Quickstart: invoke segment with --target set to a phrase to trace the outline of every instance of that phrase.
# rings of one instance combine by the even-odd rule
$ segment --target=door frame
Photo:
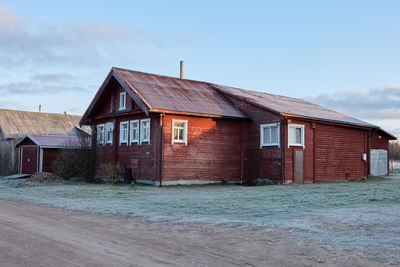
[[[23,145],[19,147],[21,148],[20,160],[20,168],[19,173],[22,174],[23,156],[23,152],[25,147],[37,147],[36,156],[37,160],[36,165],[36,172],[38,172],[39,168],[39,146],[35,145]]]

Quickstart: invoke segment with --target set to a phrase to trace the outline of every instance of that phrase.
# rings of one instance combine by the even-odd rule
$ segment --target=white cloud
[[[379,88],[374,88],[367,90],[349,90],[333,92],[328,94],[323,94],[313,97],[307,97],[308,100],[315,103],[338,111],[347,115],[368,121],[376,124],[396,133],[397,133],[400,128],[400,84],[389,84]]]

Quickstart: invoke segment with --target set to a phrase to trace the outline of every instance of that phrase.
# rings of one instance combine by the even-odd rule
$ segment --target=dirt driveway
[[[0,200],[0,266],[169,266],[323,266],[381,266],[385,264],[359,256],[362,251],[356,248],[350,251],[342,249],[327,250],[317,242],[293,240],[280,232],[265,232],[255,229],[247,229],[231,226],[203,224],[182,225],[178,224],[174,226],[143,222],[129,218],[89,214],[16,201]]]

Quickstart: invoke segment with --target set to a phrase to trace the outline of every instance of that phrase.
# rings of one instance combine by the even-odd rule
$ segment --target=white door
[[[371,158],[370,163],[371,175],[374,176],[387,175],[388,173],[388,155],[387,150],[381,149],[371,149]]]

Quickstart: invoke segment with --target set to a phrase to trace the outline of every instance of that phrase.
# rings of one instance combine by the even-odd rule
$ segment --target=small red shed
[[[79,148],[80,139],[76,136],[52,135],[27,135],[15,146],[19,149],[18,171],[22,174],[33,174],[39,172],[52,172],[52,163],[63,149]]]

